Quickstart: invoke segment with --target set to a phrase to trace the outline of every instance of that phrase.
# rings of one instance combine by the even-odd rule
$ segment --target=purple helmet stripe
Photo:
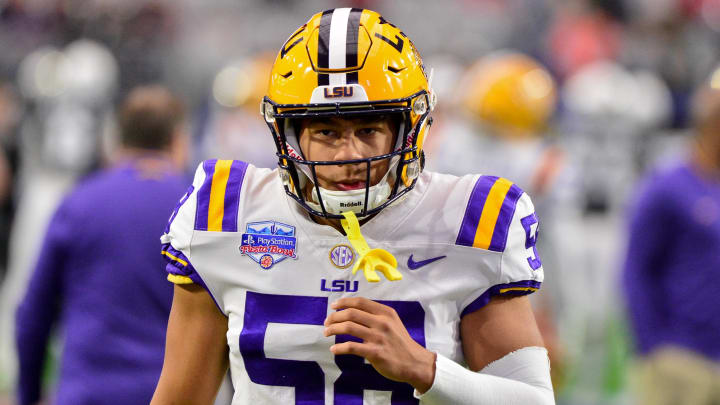
[[[216,160],[207,160],[203,162],[203,169],[205,172],[206,176],[203,183],[197,191],[197,205],[195,223],[195,230],[202,230],[206,231],[208,228],[208,221],[209,209],[213,175],[214,175]]]
[[[248,164],[245,162],[236,160],[231,163],[230,172],[225,190],[224,201],[224,213],[222,223],[222,231],[229,232],[236,232],[237,228],[238,210],[240,195],[245,174]]]
[[[318,53],[317,58],[318,64],[317,68],[324,69],[329,68],[329,58],[330,36],[330,28],[334,9],[324,11],[321,17],[319,28],[318,47]],[[318,75],[318,86],[327,85],[329,84],[329,74],[319,74]]]
[[[481,176],[476,182],[468,202],[458,236],[456,241],[456,245],[473,246],[473,244],[479,221],[488,195],[491,188],[498,179],[496,176]]]
[[[523,190],[513,183],[506,195],[499,213],[490,244],[489,250],[501,252],[505,250],[510,224],[513,217],[518,200],[523,193]]]
[[[363,10],[356,8],[352,8],[349,17],[347,25],[346,44],[346,67],[350,67],[357,66],[359,62],[358,59],[358,51],[359,23]],[[346,84],[358,83],[358,71],[353,72],[346,73]]]

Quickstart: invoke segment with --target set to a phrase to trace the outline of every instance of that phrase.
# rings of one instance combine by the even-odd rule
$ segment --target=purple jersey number
[[[278,359],[268,359],[264,353],[264,341],[268,322],[293,324],[322,325],[326,316],[328,301],[327,297],[296,296],[267,294],[247,292],[244,325],[239,338],[240,349],[249,378],[256,384],[295,387],[295,403],[307,405],[323,405],[325,400],[324,373],[316,362]],[[409,384],[394,382],[383,377],[361,357],[350,355],[335,356],[335,361],[342,373],[336,381],[334,404],[363,404],[363,389],[374,390],[391,391],[391,401],[393,405],[408,404],[417,404],[418,400],[413,397],[413,388]],[[424,310],[418,302],[408,301],[377,301],[395,309],[413,339],[425,347],[424,326]],[[336,336],[337,343],[358,339],[345,335]]]
[[[322,325],[326,316],[328,301],[327,297],[321,297],[278,295],[247,292],[245,308],[244,325],[239,338],[240,351],[243,357],[246,369],[251,381],[264,385],[295,387],[296,404],[324,404],[324,373],[319,365],[313,361],[270,359],[264,355],[264,340],[268,323]]]
[[[391,391],[391,405],[418,404],[418,400],[413,397],[413,387],[409,384],[392,381],[382,376],[369,364],[365,363],[365,359],[359,356],[351,355],[339,355],[334,358],[342,373],[336,381],[334,391],[334,404],[363,405],[363,390]],[[424,324],[425,312],[419,302],[411,301],[376,301],[382,304],[389,306],[395,309],[411,337],[419,344],[425,347]],[[351,341],[361,342],[362,340],[349,335],[337,335],[336,343]]]
[[[538,231],[538,227],[536,227],[534,234],[532,231],[532,225],[538,223],[538,219],[535,213],[533,213],[521,219],[521,223],[526,233],[526,241],[525,245],[526,249],[532,248],[533,255],[527,258],[528,263],[533,270],[539,269],[542,265],[536,246]]]

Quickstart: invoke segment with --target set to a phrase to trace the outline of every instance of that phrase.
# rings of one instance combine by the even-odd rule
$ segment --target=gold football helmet
[[[463,80],[461,102],[467,112],[473,117],[504,136],[518,138],[540,134],[554,112],[556,103],[556,84],[547,70],[531,57],[516,52],[500,51],[482,58],[470,67]]]
[[[267,94],[261,105],[261,112],[275,139],[279,160],[280,173],[287,193],[312,214],[324,217],[342,219],[342,214],[322,201],[338,196],[320,188],[317,183],[315,169],[319,165],[365,164],[369,178],[372,161],[390,160],[389,171],[379,185],[366,184],[364,193],[349,205],[358,216],[370,215],[384,208],[412,189],[423,167],[423,142],[431,123],[430,113],[435,102],[420,55],[411,41],[401,30],[374,11],[354,8],[336,8],[313,15],[308,22],[296,30],[282,46],[272,68]],[[401,123],[394,149],[389,154],[362,159],[345,161],[310,161],[305,159],[299,145],[293,120],[311,117],[355,116],[369,114],[398,114]],[[309,181],[315,189],[308,198],[303,191]]]

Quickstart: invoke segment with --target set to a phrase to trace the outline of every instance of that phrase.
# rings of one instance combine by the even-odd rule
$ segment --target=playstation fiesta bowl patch
[[[296,259],[296,249],[297,239],[295,235],[295,227],[275,221],[260,221],[246,224],[246,232],[242,234],[241,245],[239,249],[242,255],[246,255],[255,261],[264,269],[270,269],[273,265],[282,261],[288,258]]]

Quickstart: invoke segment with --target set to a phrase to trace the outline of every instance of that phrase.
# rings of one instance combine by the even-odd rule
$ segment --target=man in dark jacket
[[[717,281],[720,277],[720,68],[712,79],[699,90],[694,101],[694,121],[696,134],[690,155],[681,162],[657,171],[646,178],[639,190],[631,215],[629,243],[625,265],[623,284],[638,353],[641,357],[639,381],[641,390],[640,404],[666,405],[673,404],[698,405],[720,403],[720,285]]]
[[[172,286],[167,282],[163,264],[157,253],[157,237],[166,225],[173,206],[185,190],[187,180],[182,174],[187,149],[183,126],[183,108],[179,100],[166,89],[158,86],[138,87],[128,95],[118,115],[121,147],[114,165],[89,177],[78,184],[60,205],[50,223],[27,291],[16,312],[16,339],[19,361],[18,402],[22,405],[38,403],[44,397],[53,397],[56,404],[139,404],[149,403],[163,363],[165,332],[172,299]],[[42,395],[41,379],[49,336],[56,322],[61,324],[63,340],[58,382],[54,394]]]

